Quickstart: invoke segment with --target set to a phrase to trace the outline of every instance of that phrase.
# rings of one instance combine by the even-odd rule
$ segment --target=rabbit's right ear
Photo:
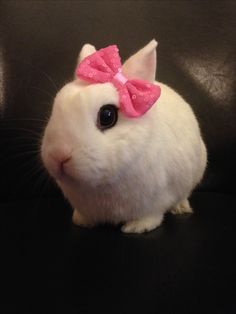
[[[96,48],[93,46],[89,44],[84,44],[80,52],[78,57],[77,62],[76,68],[77,68],[81,61],[88,56],[94,53],[95,51],[96,53]]]
[[[84,44],[79,54],[78,60],[78,64],[77,65],[85,58],[90,55],[94,53],[95,51],[96,53],[96,48],[93,46],[89,44]]]

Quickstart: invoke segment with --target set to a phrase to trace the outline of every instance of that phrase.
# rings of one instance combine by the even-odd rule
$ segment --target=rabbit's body
[[[190,107],[179,95],[166,85],[158,83],[161,87],[162,92],[157,104],[142,118],[146,121],[140,130],[140,151],[132,162],[128,163],[118,178],[114,177],[109,183],[105,183],[98,186],[83,184],[79,184],[73,189],[67,184],[60,185],[66,196],[83,217],[81,223],[82,224],[95,225],[101,223],[122,223],[131,221],[150,216],[156,216],[161,219],[166,211],[176,207],[182,201],[187,199],[195,186],[199,183],[203,175],[206,165],[206,149],[201,137],[199,127],[196,119]],[[127,148],[127,154],[129,154],[128,147]]]
[[[51,122],[46,130],[42,147],[42,156],[47,168],[53,173],[52,161],[48,161],[49,132],[52,138],[59,126],[66,125],[65,130],[61,134],[61,146],[59,142],[57,147],[65,147],[66,142],[76,143],[73,148],[74,160],[70,156],[69,164],[65,164],[64,170],[69,176],[56,177],[57,182],[75,210],[73,218],[74,222],[81,225],[90,226],[102,223],[124,223],[122,230],[126,232],[142,232],[151,230],[160,225],[165,212],[172,210],[176,212],[191,212],[187,199],[196,185],[200,182],[205,170],[207,159],[206,149],[201,137],[199,126],[191,108],[177,93],[167,86],[158,82],[157,84],[161,87],[161,95],[156,104],[145,114],[141,118],[131,119],[120,115],[116,126],[102,133],[93,126],[90,121],[86,122],[87,116],[85,104],[78,109],[76,100],[77,95],[83,95],[80,102],[91,103],[96,99],[96,113],[103,102],[116,103],[119,99],[115,88],[111,83],[85,86],[79,85],[76,81],[66,85],[58,95],[55,102]],[[65,151],[70,149],[64,148],[62,155],[66,155]],[[108,100],[99,100],[108,95]],[[89,125],[89,132],[86,128],[82,124]],[[65,114],[67,110],[71,110],[70,115]],[[70,134],[74,134],[69,139]],[[52,145],[56,145],[55,140]]]

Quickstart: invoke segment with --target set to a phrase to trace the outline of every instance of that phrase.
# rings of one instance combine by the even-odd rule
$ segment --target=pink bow
[[[120,109],[127,117],[137,117],[141,116],[152,107],[152,105],[156,102],[160,95],[160,87],[149,82],[142,80],[135,79],[129,80],[121,73],[121,66],[122,68],[120,57],[118,51],[119,51],[116,45],[112,45],[102,49],[90,55],[83,60],[82,61],[76,70],[76,75],[83,80],[93,83],[102,83],[111,82],[117,89],[119,93]]]

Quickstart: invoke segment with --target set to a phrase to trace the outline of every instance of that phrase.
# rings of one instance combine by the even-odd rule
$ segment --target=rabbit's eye
[[[108,104],[101,107],[98,114],[98,119],[97,123],[99,128],[102,130],[104,130],[112,127],[116,124],[118,117],[118,109],[115,105],[109,104]]]

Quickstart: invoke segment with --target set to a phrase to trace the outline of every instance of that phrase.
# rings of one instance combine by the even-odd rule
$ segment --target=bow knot
[[[159,86],[143,80],[134,79],[130,80],[125,77],[122,73],[122,67],[117,45],[112,45],[95,52],[82,60],[76,71],[76,75],[83,80],[93,83],[103,83],[110,82],[115,86],[119,93],[120,109],[127,117],[140,117],[152,107],[160,96],[160,88]]]
[[[129,80],[121,73],[121,69],[118,70],[118,71],[114,76],[112,80],[115,81],[117,81],[123,85]]]

